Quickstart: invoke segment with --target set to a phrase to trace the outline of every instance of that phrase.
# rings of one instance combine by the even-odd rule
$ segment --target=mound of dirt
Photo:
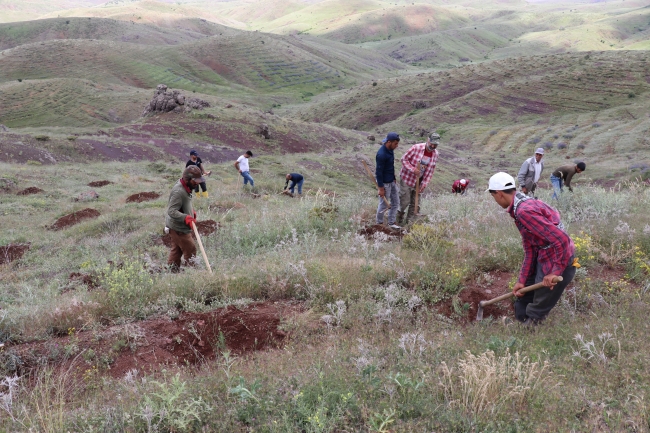
[[[36,187],[30,187],[18,192],[17,195],[22,195],[20,196],[35,194],[39,193],[44,192],[43,190]]]
[[[30,243],[23,244],[9,244],[5,246],[0,246],[0,265],[2,264],[9,263],[15,260],[21,259],[25,252],[30,249]]]
[[[216,231],[219,227],[219,223],[213,220],[206,220],[204,221],[197,221],[196,225],[200,236],[206,236]],[[172,242],[170,234],[166,234],[159,238],[158,242],[163,244],[168,248],[172,246]],[[194,239],[196,238],[192,230],[191,234]]]
[[[101,214],[96,210],[91,208],[87,208],[80,211],[74,212],[58,219],[53,225],[49,227],[52,230],[60,230],[76,224],[86,219],[91,219],[99,217]]]
[[[154,92],[153,98],[145,107],[142,116],[145,116],[151,113],[157,113],[174,112],[178,113],[191,111],[193,109],[202,109],[211,106],[207,101],[197,98],[191,98],[186,100],[185,96],[178,90],[170,90],[168,93],[168,87],[163,84],[159,84]]]
[[[101,332],[101,339],[96,332],[81,332],[74,335],[79,350],[93,351],[99,359],[111,359],[110,367],[106,373],[115,378],[120,378],[133,369],[150,373],[169,366],[187,366],[213,359],[225,348],[238,355],[254,351],[281,347],[287,335],[280,327],[282,319],[302,312],[305,308],[298,302],[261,302],[251,304],[241,309],[231,306],[204,313],[183,313],[177,320],[158,318],[131,324],[111,327]],[[70,335],[49,340],[12,346],[8,350],[22,361],[18,374],[24,374],[46,360],[52,365],[67,369],[72,366],[72,370],[82,372],[88,368],[80,358],[76,357],[78,365],[71,365],[76,361],[64,358],[52,359],[53,347],[69,347]],[[128,341],[128,346],[120,342]]]
[[[88,186],[93,187],[102,187],[114,183],[112,182],[107,180],[103,180],[101,181],[94,181],[89,183]]]
[[[459,294],[459,311],[456,311],[451,300],[446,301],[438,305],[438,312],[446,316],[457,320],[462,323],[475,322],[479,301],[488,300],[503,294],[509,291],[508,285],[512,277],[511,273],[502,272],[491,275],[491,284],[478,284],[473,282],[465,287]],[[483,308],[483,320],[489,317],[498,318],[504,316],[508,316],[514,319],[514,307],[512,302],[508,300],[504,300]]]
[[[367,226],[362,229],[358,231],[358,234],[364,236],[369,239],[374,239],[383,235],[389,236],[387,237],[392,240],[397,240],[401,239],[404,235],[401,230],[394,230],[384,225],[380,224],[376,224],[371,226]]]
[[[155,192],[141,192],[132,195],[127,198],[126,201],[128,203],[134,202],[138,203],[146,201],[154,200],[160,197],[160,194]]]

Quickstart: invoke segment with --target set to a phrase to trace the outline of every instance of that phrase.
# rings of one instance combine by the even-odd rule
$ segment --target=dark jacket
[[[558,178],[562,179],[564,186],[568,187],[571,192],[572,190],[571,181],[573,176],[577,173],[577,168],[576,164],[562,166],[555,170],[552,175]]]
[[[394,151],[387,149],[385,145],[382,145],[376,155],[376,179],[379,188],[383,187],[385,183],[391,183],[395,181],[394,156]]]

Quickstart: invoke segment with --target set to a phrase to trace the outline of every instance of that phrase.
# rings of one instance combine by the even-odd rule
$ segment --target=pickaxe
[[[502,300],[510,298],[513,294],[511,291],[502,295],[496,297],[492,299],[479,302],[477,314],[476,321],[481,321],[483,318],[483,307],[487,306]],[[540,282],[520,289],[517,293],[525,293],[544,287],[544,283]],[[558,275],[553,281],[557,283],[563,281],[563,277]]]

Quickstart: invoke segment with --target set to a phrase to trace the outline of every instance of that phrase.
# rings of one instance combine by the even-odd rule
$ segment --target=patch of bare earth
[[[88,186],[91,187],[102,187],[114,183],[112,182],[107,180],[103,180],[101,181],[94,181],[89,183]]]
[[[69,214],[58,219],[53,225],[49,227],[52,230],[61,230],[76,224],[84,220],[89,219],[98,218],[101,214],[96,210],[91,208],[88,208]]]
[[[0,265],[2,264],[9,263],[15,260],[21,259],[25,252],[30,249],[30,243],[23,244],[9,244],[4,246],[0,246]]]
[[[206,236],[216,231],[219,227],[219,223],[213,220],[207,220],[203,221],[196,221],[197,230],[200,236]],[[160,237],[158,242],[160,242],[169,248],[172,246],[172,242],[170,234],[165,234],[164,236]],[[195,237],[194,232],[192,230],[191,234],[194,239]]]
[[[385,225],[379,224],[374,224],[376,225],[367,226],[358,231],[358,234],[363,236],[369,239],[373,239],[383,235],[387,236],[390,240],[398,240],[403,237],[403,233],[399,230],[394,230]]]
[[[489,300],[510,291],[509,284],[513,274],[505,272],[500,272],[491,274],[492,279],[490,284],[479,284],[473,281],[466,285],[464,289],[458,295],[459,301],[456,309],[452,300],[447,300],[436,306],[439,313],[463,323],[475,322],[479,302],[485,300]],[[489,317],[498,318],[504,316],[508,316],[514,318],[514,305],[511,298],[485,307],[483,308],[483,320]],[[470,308],[462,308],[467,304]]]
[[[126,202],[129,203],[133,202],[137,203],[154,200],[160,197],[160,194],[155,192],[140,192],[127,197]]]
[[[302,304],[294,301],[253,303],[241,308],[230,306],[205,313],[184,313],[176,320],[165,317],[152,319],[130,324],[111,327],[100,332],[99,339],[97,332],[79,332],[74,335],[55,338],[48,340],[12,346],[8,350],[22,361],[19,374],[25,374],[45,361],[64,370],[71,369],[78,376],[93,366],[81,358],[56,356],[65,347],[76,345],[77,351],[93,352],[95,359],[109,359],[106,374],[116,378],[122,377],[128,372],[135,369],[142,372],[152,373],[167,367],[196,365],[215,358],[224,350],[230,350],[233,354],[242,355],[254,351],[281,348],[288,335],[282,328],[283,320],[302,312],[304,308]]]
[[[25,195],[29,195],[36,194],[44,192],[42,189],[35,187],[30,187],[18,192],[17,195],[23,196]]]

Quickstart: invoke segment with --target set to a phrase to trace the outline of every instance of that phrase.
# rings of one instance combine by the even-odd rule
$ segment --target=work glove
[[[196,223],[196,219],[189,215],[186,215],[184,223],[189,227],[192,228],[192,223]]]

